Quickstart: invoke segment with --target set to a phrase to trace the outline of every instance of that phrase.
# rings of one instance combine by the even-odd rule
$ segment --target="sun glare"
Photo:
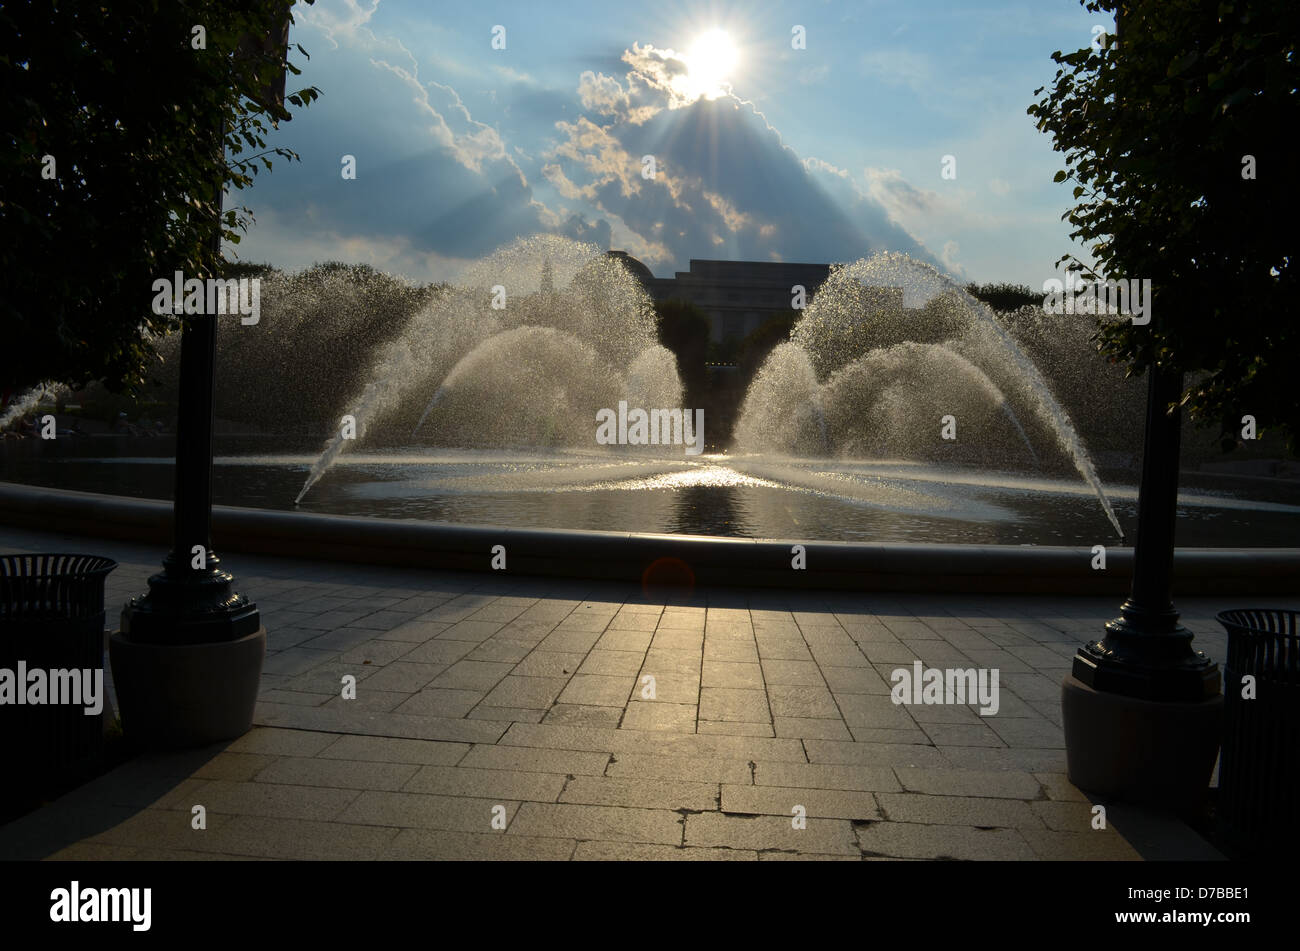
[[[725,30],[713,29],[699,35],[682,58],[687,65],[686,85],[690,95],[694,97],[702,96],[711,99],[728,92],[730,80],[739,60],[739,53],[735,43]]]

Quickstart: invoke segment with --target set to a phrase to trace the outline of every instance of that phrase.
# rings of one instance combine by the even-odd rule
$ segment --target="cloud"
[[[666,107],[671,109],[682,108],[691,104],[696,97],[691,96],[684,81],[689,72],[686,62],[679,54],[670,49],[657,49],[651,45],[641,46],[634,42],[632,49],[623,53],[622,60],[632,68],[628,75],[630,86],[634,93],[654,91],[662,95]]]
[[[886,209],[895,220],[902,220],[912,213],[931,214],[938,208],[943,199],[935,192],[918,189],[905,180],[898,169],[866,168],[864,172],[868,193]]]
[[[849,175],[817,159],[801,160],[753,105],[733,95],[688,100],[681,77],[686,64],[672,51],[636,44],[622,56],[630,69],[622,79],[586,70],[579,78],[578,95],[589,115],[555,124],[560,140],[544,155],[543,176],[565,199],[584,202],[614,224],[613,239],[641,243],[652,267],[686,262],[690,257],[846,261],[883,249],[901,250],[934,260],[917,240],[892,220],[885,205],[849,180]],[[654,157],[654,177],[642,177],[643,155]]]
[[[374,0],[367,6],[358,0],[340,0],[336,3],[320,3],[310,7],[296,5],[292,12],[296,24],[312,28],[319,33],[330,43],[332,48],[339,48],[341,36],[344,41],[355,36],[359,29],[366,26],[377,11],[381,0]]]
[[[616,78],[588,70],[581,73],[578,89],[580,100],[584,108],[602,115],[611,116],[626,115],[629,105],[628,94]]]
[[[323,97],[272,134],[267,144],[292,148],[303,157],[300,163],[277,163],[273,174],[237,199],[251,206],[258,220],[241,246],[250,255],[278,260],[291,255],[277,247],[265,222],[276,221],[275,239],[309,243],[324,234],[346,251],[363,239],[388,252],[405,268],[430,260],[475,258],[525,235],[552,230],[601,236],[609,230],[577,208],[561,219],[537,198],[516,154],[495,127],[474,117],[455,87],[423,76],[416,57],[398,38],[376,34],[370,23],[378,5],[347,1],[316,5],[295,29],[294,41],[324,53],[304,64],[303,82],[321,86]],[[342,156],[355,157],[356,180],[341,179]],[[511,78],[512,85],[538,96],[521,73]]]
[[[950,240],[943,245],[941,252],[940,259],[947,270],[953,275],[959,277],[966,277],[966,269],[956,260],[959,249],[958,242]]]
[[[617,78],[589,70],[584,71],[579,78],[578,95],[583,108],[598,115],[638,125],[647,121],[664,108],[679,108],[691,101],[679,88],[684,64],[670,55],[672,51],[658,51],[651,47],[642,49],[634,45],[633,70],[627,74],[627,89]]]
[[[537,79],[529,74],[514,69],[508,66],[498,65],[493,67],[493,71],[508,82],[514,84],[538,87],[541,85]]]
[[[315,264],[331,261],[367,264],[418,283],[445,281],[454,281],[473,260],[422,249],[415,241],[402,235],[379,237],[372,234],[351,234],[331,228],[320,227],[303,230],[296,219],[287,220],[274,210],[258,213],[255,231],[236,248],[227,249],[227,255],[235,259],[257,263],[269,261],[286,270],[299,270]]]
[[[556,158],[568,158],[584,172],[588,182],[581,186],[574,184],[559,164],[551,164],[543,167],[543,173],[566,198],[581,198],[594,201],[606,186],[617,182],[623,196],[632,196],[640,193],[642,185],[641,162],[628,153],[619,140],[604,127],[598,126],[584,116],[573,123],[557,122],[555,128],[566,137],[549,155]]]
[[[323,97],[276,132],[270,144],[295,148],[304,161],[284,165],[242,197],[259,219],[239,250],[250,259],[303,257],[280,244],[299,245],[330,256],[352,254],[383,267],[374,255],[385,255],[420,280],[419,267],[448,269],[448,262],[476,259],[526,234],[549,232],[627,250],[662,273],[695,257],[843,262],[888,248],[936,261],[909,229],[907,215],[933,214],[934,194],[913,187],[894,169],[860,180],[815,158],[802,159],[754,105],[729,93],[704,98],[677,52],[635,42],[618,57],[592,58],[566,89],[549,88],[534,75],[494,63],[476,68],[440,56],[435,67],[408,48],[409,35],[385,33],[378,24],[379,0],[323,0],[301,15],[294,41],[323,54],[304,64],[303,82],[321,86]],[[341,179],[340,159],[347,154],[356,159],[357,179]],[[491,78],[493,96],[479,95],[483,75]],[[654,176],[644,177],[644,156],[654,157]]]
[[[591,243],[603,248],[607,248],[611,246],[612,231],[610,223],[603,219],[593,222],[589,222],[581,215],[572,212],[554,230],[577,241]]]
[[[504,160],[513,165],[506,157],[504,145],[495,130],[483,123],[475,121],[465,107],[459,95],[452,87],[432,81],[425,84],[420,81],[415,60],[408,50],[398,44],[410,63],[409,67],[392,64],[383,59],[370,58],[372,66],[387,70],[397,77],[411,92],[412,102],[429,123],[428,130],[438,144],[444,147],[465,167],[476,172],[482,171],[485,162]],[[454,132],[447,120],[449,114],[459,130]],[[440,97],[439,108],[435,108],[433,96]]]

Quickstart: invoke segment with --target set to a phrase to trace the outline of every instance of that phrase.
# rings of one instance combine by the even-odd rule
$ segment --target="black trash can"
[[[1300,820],[1296,806],[1300,790],[1300,612],[1274,609],[1244,609],[1221,612],[1216,619],[1228,630],[1227,661],[1224,670],[1224,731],[1220,762],[1218,828],[1229,847],[1242,856],[1280,855],[1300,843]],[[1254,677],[1254,700],[1243,697],[1245,676]]]
[[[14,765],[18,783],[7,782],[7,794],[20,796],[51,787],[94,759],[101,750],[107,689],[104,679],[104,582],[117,563],[107,557],[79,554],[27,554],[0,556],[0,674],[10,687],[0,704],[0,755],[6,765]],[[99,711],[87,713],[97,702]]]

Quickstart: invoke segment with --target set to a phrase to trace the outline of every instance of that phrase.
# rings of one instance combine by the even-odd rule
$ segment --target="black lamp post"
[[[174,495],[172,549],[163,561],[163,571],[149,578],[149,593],[127,601],[121,616],[121,630],[110,639],[110,653],[126,736],[140,746],[195,746],[243,735],[251,725],[267,638],[255,604],[234,590],[234,576],[224,569],[211,543],[211,525],[216,314],[187,315],[182,337]],[[288,40],[289,8],[285,4],[279,27],[265,38],[245,36],[239,44],[241,52],[255,48],[280,52],[282,63]],[[260,92],[259,102],[279,119],[288,117],[283,105],[285,76],[282,68],[276,82]],[[212,240],[213,260],[221,260],[221,211],[223,179],[218,182]],[[214,149],[224,164],[225,121],[216,127]]]
[[[1177,500],[1181,413],[1165,411],[1181,391],[1181,376],[1152,364],[1149,368],[1148,401],[1131,592],[1117,618],[1105,624],[1106,636],[1079,649],[1062,687],[1062,710],[1069,779],[1079,788],[1103,798],[1154,804],[1189,816],[1201,812],[1221,737],[1223,704],[1218,666],[1203,653],[1192,648],[1193,633],[1181,625],[1172,601],[1172,575]]]
[[[1106,636],[1081,648],[1073,660],[1072,676],[1095,690],[1153,701],[1199,702],[1219,695],[1219,667],[1202,652],[1192,649],[1193,633],[1179,624],[1179,615],[1172,602],[1172,578],[1180,448],[1180,411],[1166,412],[1166,407],[1180,396],[1182,376],[1153,365],[1149,368],[1146,423],[1131,593],[1120,609],[1120,617],[1105,624]]]

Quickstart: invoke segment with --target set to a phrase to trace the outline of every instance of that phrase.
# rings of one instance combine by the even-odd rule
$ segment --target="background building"
[[[657,301],[672,299],[682,300],[697,306],[709,316],[711,323],[711,339],[742,338],[753,331],[772,315],[792,310],[793,286],[802,284],[806,293],[806,305],[811,303],[818,288],[831,271],[829,264],[709,260],[691,259],[688,271],[678,271],[673,278],[656,278],[642,262],[621,251],[610,251],[611,255],[619,258],[639,277],[653,299]]]

